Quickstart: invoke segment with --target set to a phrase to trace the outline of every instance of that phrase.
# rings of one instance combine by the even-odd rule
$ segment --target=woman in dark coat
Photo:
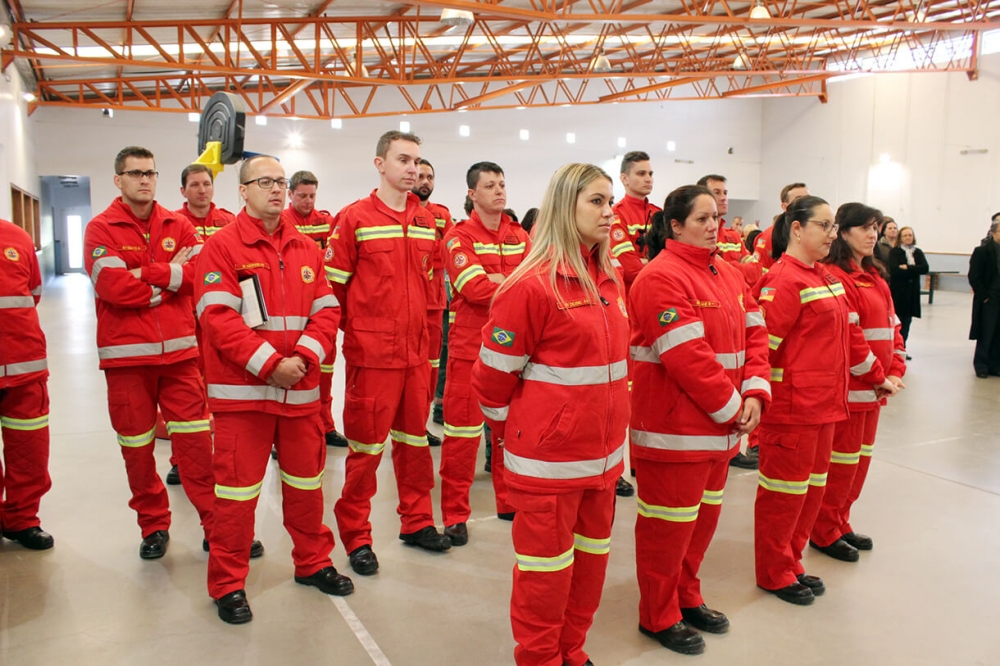
[[[907,340],[912,318],[921,318],[921,277],[929,272],[929,267],[923,253],[916,245],[915,236],[911,227],[902,227],[899,232],[895,245],[889,253],[888,260],[888,267],[890,274],[890,288],[897,316],[901,321],[901,335],[905,344]]]
[[[991,375],[1000,375],[1000,220],[991,225],[990,234],[971,255],[968,279],[974,293],[970,339],[977,341],[974,358],[975,371],[978,377],[985,378]]]

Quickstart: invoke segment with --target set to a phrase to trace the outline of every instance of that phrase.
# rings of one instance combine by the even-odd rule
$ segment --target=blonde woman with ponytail
[[[612,186],[610,176],[594,165],[570,164],[559,169],[551,179],[535,224],[531,252],[499,289],[483,332],[483,346],[473,371],[473,385],[486,418],[503,443],[503,456],[510,503],[516,510],[512,532],[515,554],[511,614],[516,664],[591,664],[583,646],[601,597],[610,546],[616,482],[622,471],[629,413],[626,358],[628,351],[629,325],[623,289],[609,261]]]

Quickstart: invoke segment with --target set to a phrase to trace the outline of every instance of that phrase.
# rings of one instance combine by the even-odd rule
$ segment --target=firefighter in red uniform
[[[531,244],[526,232],[503,212],[506,205],[505,177],[501,166],[491,162],[478,162],[468,169],[466,179],[469,195],[474,207],[468,220],[454,227],[446,239],[447,255],[446,265],[454,292],[451,307],[456,319],[450,324],[448,363],[444,400],[444,439],[440,466],[442,511],[446,533],[456,547],[468,542],[467,521],[470,515],[469,493],[473,482],[478,448],[483,432],[484,416],[476,396],[470,389],[473,364],[479,355],[483,328],[488,318],[490,305],[499,287],[522,261]],[[498,517],[510,519],[514,510],[508,503],[503,476],[503,456],[494,430],[489,445],[495,447],[491,461]]]
[[[762,273],[766,273],[775,261],[772,256],[772,237],[774,229],[774,223],[769,227],[762,231],[755,241],[753,255],[756,261],[760,264]],[[775,218],[775,222],[787,209],[790,204],[800,197],[809,195],[807,184],[797,182],[785,186],[781,191],[780,196],[782,212],[779,216]]]
[[[752,255],[743,243],[741,235],[733,229],[726,228],[724,216],[728,213],[728,193],[726,177],[715,174],[711,174],[700,178],[697,184],[710,190],[715,198],[720,219],[717,243],[719,257],[735,265],[740,271],[749,286],[753,287],[762,275],[761,267],[755,262]]]
[[[342,596],[353,592],[353,581],[335,571],[329,556],[334,544],[333,532],[323,524],[324,506],[322,488],[326,451],[319,417],[319,365],[332,348],[339,319],[339,305],[323,275],[322,253],[281,215],[287,184],[280,162],[265,155],[246,160],[240,168],[240,195],[247,204],[234,223],[211,237],[199,259],[195,295],[206,342],[205,357],[209,403],[216,420],[214,457],[216,522],[208,565],[208,591],[217,604],[220,619],[237,625],[253,619],[245,592],[255,511],[273,442],[278,451],[284,524],[292,539],[296,583],[318,587],[324,593]],[[245,321],[240,308],[255,288],[244,286],[255,280],[268,317],[260,323]]]
[[[850,369],[865,363],[869,353],[860,330],[852,330],[844,285],[819,261],[825,257],[838,231],[832,210],[823,199],[809,195],[794,202],[776,226],[773,238],[774,256],[780,258],[754,289],[768,329],[771,370],[772,404],[762,417],[760,431],[760,472],[755,508],[755,554],[757,586],[792,604],[807,605],[826,590],[822,579],[806,574],[800,560],[823,499],[836,423],[848,417],[848,380]],[[877,390],[896,393],[896,385],[885,379],[881,364],[875,359],[868,371],[856,378]]]
[[[214,176],[210,168],[202,164],[191,164],[182,169],[180,193],[186,200],[181,209],[173,212],[175,216],[187,218],[194,226],[200,238],[204,241],[225,225],[234,221],[236,217],[227,210],[217,207],[212,201],[214,194]],[[176,455],[172,453],[170,460],[171,468],[165,478],[167,485],[180,485],[181,481],[178,472]],[[200,329],[196,323],[196,333],[201,347]],[[164,427],[162,421],[158,419],[158,430]],[[162,433],[158,433],[157,437],[163,437]]]
[[[153,451],[157,406],[163,414],[177,458],[182,485],[200,517],[207,544],[212,532],[213,484],[211,456],[212,444],[204,387],[199,370],[192,298],[194,262],[188,261],[203,248],[191,222],[174,215],[155,202],[157,172],[152,152],[136,146],[124,148],[115,159],[115,183],[122,195],[87,225],[84,239],[85,267],[91,277],[96,294],[98,355],[107,380],[110,419],[118,437],[132,495],[130,506],[137,512],[143,540],[139,551],[143,560],[161,558],[167,550],[171,517],[168,496],[155,467]]]
[[[332,229],[333,217],[328,211],[315,209],[318,180],[311,171],[297,171],[291,177],[288,188],[290,194],[288,207],[282,211],[282,218],[296,227],[298,231],[315,242],[321,250],[325,250]],[[347,441],[336,429],[332,414],[332,386],[336,349],[335,343],[329,357],[322,360],[320,382],[321,406],[320,412],[327,445],[339,447],[347,447]]]
[[[0,353],[0,431],[3,443],[3,462],[0,466],[0,529],[3,537],[21,543],[24,547],[35,550],[50,549],[54,543],[53,537],[41,528],[38,514],[41,498],[52,487],[48,471],[49,441],[46,344],[36,310],[41,294],[41,276],[32,240],[24,230],[5,220],[0,220]]]
[[[392,438],[392,457],[398,492],[402,542],[435,552],[450,549],[450,539],[435,528],[430,492],[434,484],[434,470],[426,436],[430,374],[427,305],[432,296],[431,263],[436,243],[436,222],[411,191],[416,182],[420,157],[420,139],[413,134],[391,131],[379,138],[374,163],[381,176],[380,186],[364,199],[358,200],[338,213],[327,254],[327,274],[344,311],[344,356],[347,367],[344,415],[345,435],[349,442],[343,492],[334,509],[340,533],[355,573],[372,576],[378,569],[378,560],[371,546],[371,499],[376,491],[376,474],[388,436]]]
[[[435,391],[438,384],[444,333],[444,317],[448,307],[445,264],[445,237],[453,225],[449,209],[441,204],[433,203],[429,199],[434,190],[435,180],[435,171],[430,162],[422,158],[418,170],[418,178],[412,192],[419,198],[420,204],[435,218],[436,244],[432,259],[431,291],[428,300],[428,322],[430,343],[429,347],[431,375],[429,400],[433,401]],[[441,446],[441,439],[427,431],[428,442],[430,446]]]
[[[854,532],[849,522],[850,510],[860,494],[870,465],[881,405],[885,404],[885,398],[877,394],[870,384],[859,379],[876,360],[887,370],[888,379],[900,389],[904,388],[902,378],[905,373],[905,348],[886,277],[875,263],[873,257],[881,215],[879,211],[858,202],[841,205],[836,216],[839,232],[825,261],[830,271],[844,285],[854,325],[861,329],[870,351],[864,362],[851,370],[848,395],[849,418],[838,423],[835,428],[828,479],[821,509],[812,530],[810,545],[836,559],[851,562],[859,560],[859,550],[872,550],[873,544],[871,537]]]
[[[511,615],[517,665],[580,666],[590,663],[583,645],[600,601],[610,548],[616,481],[622,471],[629,415],[627,373],[629,324],[623,289],[611,264],[610,245],[612,182],[608,175],[593,165],[571,164],[559,168],[550,182],[534,229],[532,252],[500,288],[482,332],[482,349],[473,371],[473,387],[495,434],[504,440],[505,473],[511,505],[516,509],[512,531],[516,562],[513,572]]]
[[[703,652],[706,643],[696,630],[723,634],[730,628],[726,615],[708,608],[701,594],[698,571],[718,522],[730,458],[738,451],[740,437],[756,428],[763,407],[770,399],[767,332],[761,314],[741,274],[727,262],[718,259],[717,236],[718,215],[713,195],[703,186],[685,186],[671,192],[646,237],[651,262],[632,286],[630,297],[634,324],[631,353],[634,362],[631,429],[639,493],[636,529],[636,559],[640,593],[639,630],[670,649],[687,655]]]

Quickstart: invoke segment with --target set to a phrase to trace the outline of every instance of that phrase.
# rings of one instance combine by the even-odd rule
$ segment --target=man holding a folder
[[[245,592],[256,507],[273,441],[278,450],[284,523],[292,539],[296,582],[339,597],[353,593],[353,582],[332,566],[333,533],[323,522],[322,478],[327,455],[319,414],[320,361],[331,352],[340,316],[339,304],[324,277],[323,257],[318,247],[281,216],[288,186],[282,165],[272,157],[257,156],[244,161],[239,174],[240,194],[246,205],[235,221],[209,238],[198,262],[195,297],[205,342],[204,354],[209,405],[216,419],[214,460],[216,522],[208,564],[208,587],[222,620],[237,625],[253,619]]]

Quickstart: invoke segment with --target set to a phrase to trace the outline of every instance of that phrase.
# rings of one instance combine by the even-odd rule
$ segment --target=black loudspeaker
[[[199,140],[198,153],[203,154],[209,142],[217,141],[221,143],[220,164],[235,164],[243,158],[246,121],[246,108],[241,98],[236,95],[220,91],[213,94],[201,116],[198,136]]]

